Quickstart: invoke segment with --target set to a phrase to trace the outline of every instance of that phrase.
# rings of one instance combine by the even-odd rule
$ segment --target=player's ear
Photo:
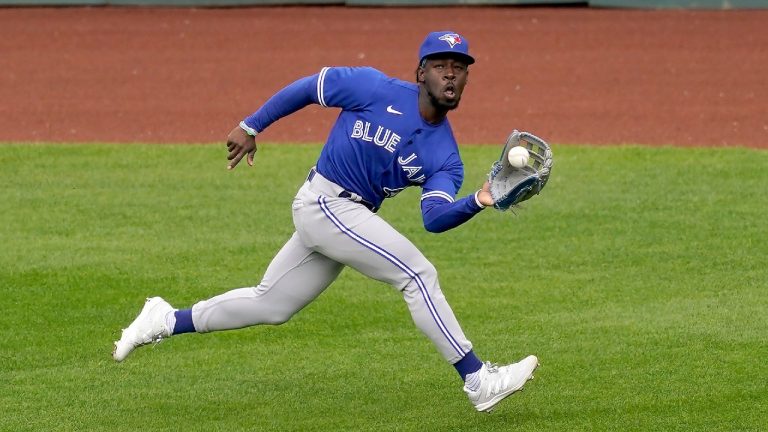
[[[425,72],[423,67],[421,65],[417,67],[416,72],[416,79],[417,83],[423,83],[424,81],[424,76]]]

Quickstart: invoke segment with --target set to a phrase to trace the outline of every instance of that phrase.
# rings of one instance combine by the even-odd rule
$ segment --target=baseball
[[[511,166],[518,168],[522,168],[527,164],[529,159],[529,155],[528,151],[525,147],[517,146],[510,149],[508,153],[508,160]]]

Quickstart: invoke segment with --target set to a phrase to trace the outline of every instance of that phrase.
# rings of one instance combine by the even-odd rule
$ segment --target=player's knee
[[[433,264],[427,261],[420,273],[424,280],[433,281],[437,280],[437,270]]]
[[[429,290],[436,285],[437,277],[437,269],[429,261],[425,260],[420,265],[413,268],[411,272],[408,272],[405,282],[402,287],[402,289],[407,290],[411,289],[416,290]]]
[[[280,325],[285,323],[289,321],[295,313],[290,312],[280,311],[274,311],[265,318],[263,323],[269,325]]]

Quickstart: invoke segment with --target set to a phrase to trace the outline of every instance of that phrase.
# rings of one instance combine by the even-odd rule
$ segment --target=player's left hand
[[[501,211],[516,207],[521,203],[540,193],[548,181],[553,163],[553,157],[550,145],[540,138],[528,132],[521,132],[516,130],[507,138],[499,159],[493,163],[491,171],[488,177],[490,184],[490,192],[494,202],[493,207]],[[529,156],[521,167],[513,166],[508,156],[510,151],[519,145]]]
[[[247,155],[246,159],[249,166],[253,166],[254,157],[257,150],[255,142],[255,137],[248,134],[239,126],[236,126],[229,134],[227,140],[227,145],[229,152],[227,159],[229,160],[228,169],[233,169],[236,167],[243,157]]]

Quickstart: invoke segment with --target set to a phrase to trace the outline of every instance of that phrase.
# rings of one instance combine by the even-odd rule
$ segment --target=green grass
[[[416,190],[408,190],[385,205],[380,214],[415,242],[438,268],[443,289],[478,354],[485,360],[508,363],[534,352],[542,361],[535,380],[488,415],[475,413],[462,392],[458,376],[414,326],[403,302],[395,290],[348,270],[321,297],[285,325],[180,337],[137,351],[121,365],[110,360],[112,342],[137,313],[147,295],[161,295],[180,308],[235,287],[255,285],[274,254],[291,233],[290,201],[321,147],[262,144],[255,167],[227,172],[224,146],[15,145],[0,145],[0,328],[0,431],[164,430],[455,431],[571,431],[575,430],[704,431],[764,430],[768,421],[768,343],[768,222],[768,152],[736,148],[709,149],[555,146],[556,163],[547,189],[516,216],[486,210],[465,226],[437,236],[422,230]],[[464,147],[467,193],[479,186],[499,146]]]

